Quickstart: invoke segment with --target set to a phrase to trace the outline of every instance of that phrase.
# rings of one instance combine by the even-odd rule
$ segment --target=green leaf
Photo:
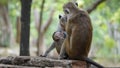
[[[105,41],[104,45],[111,49],[112,48],[114,47],[115,43],[115,41],[111,38],[109,37],[111,36],[106,35],[105,37]]]

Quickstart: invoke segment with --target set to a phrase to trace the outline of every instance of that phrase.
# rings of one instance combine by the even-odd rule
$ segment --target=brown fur
[[[63,10],[64,10],[66,17],[67,15],[67,20],[66,27],[65,29],[67,33],[67,37],[64,42],[62,46],[62,50],[64,50],[60,52],[64,53],[62,52],[65,50],[68,55],[70,59],[79,59],[79,60],[83,58],[84,57],[88,57],[88,54],[90,49],[92,38],[92,27],[90,18],[87,12],[84,11],[77,8],[76,5],[75,5],[71,2],[69,2],[63,6]],[[69,13],[68,14],[66,13],[66,9]],[[60,58],[62,58],[62,54],[61,53]]]
[[[69,59],[78,60],[83,60],[96,66],[99,68],[105,68],[99,64],[88,58],[88,54],[91,46],[92,36],[92,27],[90,18],[87,12],[86,12],[82,10],[78,9],[74,3],[70,2],[69,2],[63,6],[63,9],[65,14],[67,18],[67,21],[65,29],[67,34],[67,36],[64,42],[63,43],[60,54],[60,58],[59,56],[60,60],[64,55],[65,53],[67,54]]]

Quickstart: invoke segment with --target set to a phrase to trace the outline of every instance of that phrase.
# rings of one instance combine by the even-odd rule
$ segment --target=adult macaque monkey
[[[67,22],[66,25],[65,30],[67,34],[67,36],[64,41],[61,49],[59,59],[63,59],[65,57],[63,57],[66,52],[67,54],[69,58],[69,59],[78,60],[82,60],[95,65],[96,66],[100,68],[102,68],[104,67],[94,62],[88,58],[88,54],[91,46],[92,36],[92,27],[90,18],[87,12],[78,8],[74,3],[70,2],[66,3],[63,7],[63,10],[67,18]]]
[[[53,42],[50,47],[51,48],[48,48],[44,54],[40,56],[46,57],[49,53],[50,52],[51,52],[55,47],[59,55],[61,48],[62,44],[65,38],[66,38],[66,34],[65,30],[66,20],[67,20],[65,16],[63,15],[59,15],[59,23],[58,28],[56,32],[54,32],[52,37],[54,41]],[[64,58],[67,58],[67,55],[64,55]]]

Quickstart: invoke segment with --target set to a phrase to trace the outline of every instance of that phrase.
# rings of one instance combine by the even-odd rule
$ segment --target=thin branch
[[[41,26],[42,22],[43,18],[42,20],[43,16],[42,18],[43,14],[43,12],[45,1],[46,0],[42,0],[41,10],[40,13],[40,19],[39,20],[40,24],[39,22],[38,33],[42,32],[41,31]]]
[[[98,0],[94,3],[93,4],[89,9],[88,7],[87,11],[89,14],[94,10],[102,3],[107,0]]]

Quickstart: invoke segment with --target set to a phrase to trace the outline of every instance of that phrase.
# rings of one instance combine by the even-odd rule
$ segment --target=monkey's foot
[[[46,55],[39,55],[39,57],[46,57]]]

